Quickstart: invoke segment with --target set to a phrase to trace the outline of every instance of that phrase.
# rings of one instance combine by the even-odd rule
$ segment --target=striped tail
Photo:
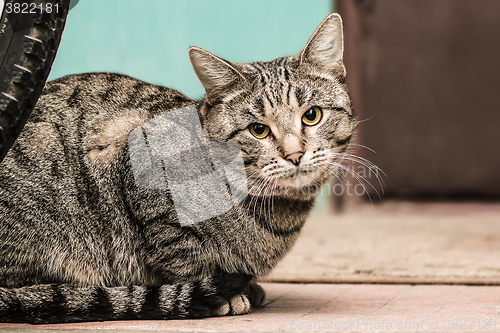
[[[252,276],[229,273],[206,278],[198,282],[172,285],[164,285],[157,287],[132,286],[128,287],[79,287],[62,284],[37,285],[12,289],[6,288],[0,288],[0,322],[45,323],[139,319],[148,319],[152,320],[184,318],[199,318],[226,314],[220,312],[232,299],[241,294],[248,285]]]

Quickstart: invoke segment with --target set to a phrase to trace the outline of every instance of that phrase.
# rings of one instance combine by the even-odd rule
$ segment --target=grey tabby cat
[[[188,53],[194,72],[207,93],[202,100],[194,101],[176,90],[150,84],[120,74],[98,73],[70,75],[48,83],[25,128],[0,167],[0,321],[43,323],[103,320],[193,318],[249,313],[251,306],[262,305],[265,292],[255,282],[256,278],[266,275],[291,248],[313,206],[317,189],[327,181],[339,167],[353,134],[354,120],[345,82],[342,25],[340,15],[330,14],[317,28],[300,53],[266,62],[231,63],[197,47],[191,47]],[[241,149],[246,175],[247,197],[224,213],[193,224],[180,226],[169,189],[149,189],[138,186],[132,170],[128,139],[132,131],[158,116],[192,104],[196,105],[205,138],[210,142],[232,142]]]

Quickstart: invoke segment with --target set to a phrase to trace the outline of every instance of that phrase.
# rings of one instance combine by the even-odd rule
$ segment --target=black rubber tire
[[[69,9],[70,0],[6,0],[0,23],[0,163],[20,133],[36,103],[47,79],[59,45]],[[12,9],[11,13],[7,13],[7,8],[14,8],[7,5],[10,3],[13,7],[16,3],[26,8],[24,4],[28,4],[28,10],[35,4],[37,9],[34,13],[15,13]],[[50,13],[45,10],[49,7],[53,8]]]

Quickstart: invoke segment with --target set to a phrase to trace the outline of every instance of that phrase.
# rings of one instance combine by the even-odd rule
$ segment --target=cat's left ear
[[[336,13],[333,13],[324,18],[324,19],[316,29],[299,55],[300,64],[304,64],[306,63],[318,67],[322,70],[333,71],[340,71],[344,77],[345,75],[345,68],[343,62],[343,54],[344,46],[342,22],[340,15]]]
[[[241,82],[245,82],[246,80],[242,73],[239,72],[232,63],[213,54],[201,48],[192,46],[188,50],[188,54],[191,65],[195,74],[206,92],[219,88],[226,88],[231,85]]]

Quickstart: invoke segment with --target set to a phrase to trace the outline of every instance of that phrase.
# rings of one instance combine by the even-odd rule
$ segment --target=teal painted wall
[[[303,46],[315,28],[331,10],[331,0],[141,0],[81,0],[70,12],[58,54],[49,79],[54,79],[68,74],[95,71],[107,71],[123,73],[154,83],[173,87],[197,99],[203,95],[203,91],[191,70],[187,57],[187,48],[192,45],[200,46],[229,60],[239,62],[259,60],[270,60],[277,57],[297,53]]]

